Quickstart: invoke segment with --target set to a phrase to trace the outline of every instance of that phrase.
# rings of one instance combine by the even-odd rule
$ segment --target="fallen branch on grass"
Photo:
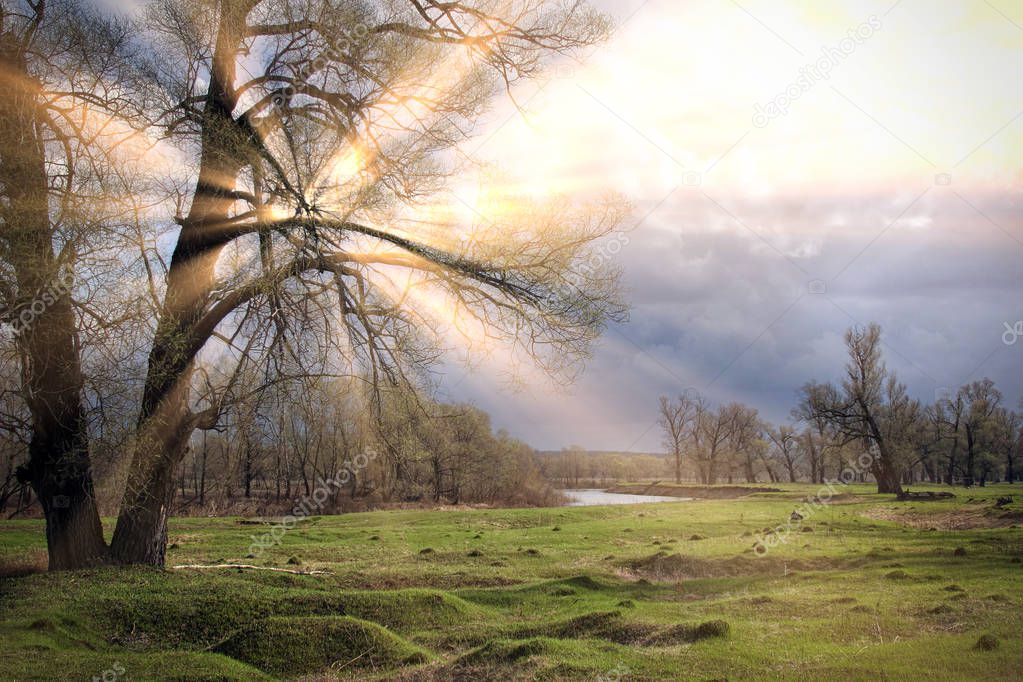
[[[911,492],[908,489],[903,492],[897,494],[897,500],[902,501],[929,500],[940,499],[945,499],[956,498],[953,493],[945,491],[937,492],[933,491]]]
[[[259,570],[281,572],[299,575],[321,575],[330,574],[330,572],[317,570],[307,571],[280,568],[259,566],[244,564],[224,564],[206,565],[193,564],[189,565],[176,565],[171,568],[176,569],[242,569]]]

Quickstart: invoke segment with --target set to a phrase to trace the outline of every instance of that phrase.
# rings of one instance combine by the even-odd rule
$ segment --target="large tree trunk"
[[[976,450],[974,433],[972,428],[968,422],[966,427],[967,441],[967,458],[964,467],[964,486],[971,487],[975,481],[976,457]]]
[[[902,494],[903,490],[901,480],[901,474],[895,470],[890,461],[886,455],[882,455],[872,468],[872,472],[877,482],[878,493]]]
[[[823,453],[823,433],[822,436],[822,443],[819,445],[814,442],[814,438],[812,432],[807,431],[807,440],[809,452],[809,461],[811,468],[810,477],[812,483],[822,483],[824,478]]]
[[[717,483],[717,459],[716,445],[711,450],[708,458],[707,467],[707,485],[713,485]]]
[[[747,451],[744,462],[744,466],[745,478],[747,483],[756,483],[755,462],[751,453]]]
[[[195,337],[195,326],[203,312],[214,282],[214,264],[221,247],[210,247],[198,230],[217,221],[216,216],[226,219],[231,201],[220,197],[208,182],[208,173],[201,172],[193,207],[180,235],[168,276],[168,285],[164,308],[150,355],[131,468],[111,546],[114,561],[163,566],[168,511],[172,501],[174,471],[182,459],[189,439],[195,427],[187,404],[195,358],[206,339]]]
[[[3,211],[4,234],[20,297],[26,302],[16,310],[14,325],[22,358],[23,386],[32,426],[28,463],[17,471],[20,481],[30,483],[40,502],[45,516],[50,570],[79,568],[103,562],[106,552],[92,481],[85,413],[82,403],[83,382],[76,325],[70,297],[70,282],[61,273],[54,251],[54,237],[49,218],[48,185],[43,138],[44,121],[40,103],[40,85],[28,73],[24,56],[10,33],[0,40],[0,83],[5,95],[0,100],[0,177],[8,202]]]
[[[188,397],[196,356],[214,330],[199,328],[215,283],[215,266],[222,249],[232,239],[230,215],[235,201],[234,190],[247,148],[247,138],[232,116],[238,99],[234,87],[238,47],[245,27],[245,18],[256,0],[221,4],[210,82],[205,100],[199,172],[192,205],[180,231],[168,274],[164,305],[151,350],[132,464],[110,550],[115,562],[163,566],[167,535],[167,517],[173,494],[172,478],[195,426],[189,410]]]
[[[188,398],[195,358],[206,339],[197,335],[196,326],[204,311],[215,279],[214,266],[222,245],[214,243],[209,234],[226,221],[232,200],[223,196],[223,182],[230,177],[232,190],[237,167],[229,168],[218,154],[204,158],[191,211],[182,228],[170,267],[165,301],[150,355],[131,468],[111,546],[114,561],[163,566],[168,511],[172,501],[174,471],[182,458],[194,425],[188,404]]]
[[[31,334],[33,340],[26,343],[30,348],[28,363],[35,367],[28,381],[31,393],[32,435],[29,447],[29,461],[20,473],[22,479],[30,483],[42,506],[46,521],[46,535],[50,570],[72,569],[94,565],[104,561],[107,551],[95,499],[85,421],[80,399],[82,386],[74,344],[59,341],[65,334],[63,321],[46,322],[37,320]],[[69,303],[64,301],[59,317],[72,317]],[[40,339],[53,339],[52,344]]]
[[[116,563],[163,566],[167,539],[167,520],[174,493],[173,482],[176,466],[182,459],[191,429],[184,403],[185,383],[191,376],[191,371],[183,372],[181,385],[168,393],[155,411],[149,415],[145,400],[134,447],[133,458],[120,511],[111,544],[111,556]]]
[[[901,481],[902,475],[894,455],[889,448],[889,442],[884,436],[875,418],[870,412],[866,404],[863,404],[863,409],[871,436],[870,440],[877,449],[878,455],[871,466],[871,472],[877,481],[878,493],[891,493],[901,495],[903,491]]]

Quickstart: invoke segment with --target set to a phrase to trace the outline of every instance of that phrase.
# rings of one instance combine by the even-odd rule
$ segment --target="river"
[[[565,489],[561,491],[570,499],[569,506],[617,505],[660,502],[674,502],[690,500],[693,498],[665,496],[626,494],[614,493],[599,489]]]

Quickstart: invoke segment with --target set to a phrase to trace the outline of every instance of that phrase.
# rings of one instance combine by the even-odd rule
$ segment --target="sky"
[[[507,382],[500,357],[445,363],[439,389],[447,399],[472,402],[491,413],[495,425],[543,450],[577,444],[590,449],[660,451],[657,397],[695,391],[712,403],[741,400],[776,422],[787,420],[802,383],[838,379],[844,361],[843,332],[851,325],[877,321],[884,328],[885,360],[916,397],[928,402],[943,392],[985,375],[994,379],[1013,408],[1023,393],[1023,281],[1023,92],[1016,86],[1023,67],[1023,6],[1003,0],[828,2],[594,0],[593,4],[615,16],[618,28],[612,39],[577,60],[561,60],[541,79],[513,91],[524,115],[506,101],[499,103],[464,152],[499,167],[530,191],[575,193],[618,192],[632,203],[624,237],[608,250],[623,271],[631,319],[606,330],[582,374],[570,385],[527,368],[516,382]]]

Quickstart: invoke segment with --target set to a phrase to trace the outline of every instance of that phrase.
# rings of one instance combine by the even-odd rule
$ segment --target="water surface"
[[[671,502],[691,500],[691,498],[668,496],[644,495],[613,493],[600,489],[566,489],[561,491],[570,499],[569,506],[617,505],[659,502]]]

